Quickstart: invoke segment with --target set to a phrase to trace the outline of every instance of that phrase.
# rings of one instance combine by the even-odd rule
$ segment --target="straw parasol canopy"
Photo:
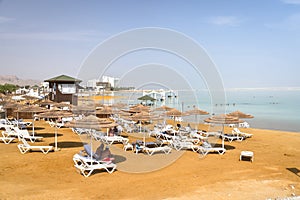
[[[226,115],[235,117],[240,118],[253,118],[255,117],[249,114],[244,113],[238,110],[233,112],[232,112]]]
[[[43,118],[47,118],[58,119],[64,117],[69,117],[73,116],[73,113],[68,111],[58,110],[46,110],[48,111],[39,114],[38,117]]]
[[[75,114],[83,114],[87,116],[90,115],[95,115],[96,108],[95,104],[90,103],[88,104],[84,104],[76,106],[73,106],[72,111]]]
[[[96,110],[96,115],[110,115],[114,113],[114,112],[111,107],[108,106],[105,106],[101,107],[102,108]]]
[[[229,116],[225,114],[220,114],[222,115],[218,115],[210,117],[204,120],[204,121],[208,123],[219,124],[236,124],[244,121],[241,120],[237,117],[235,117]]]
[[[38,113],[38,117],[43,118],[49,118],[56,119],[57,122],[57,119],[64,117],[69,117],[74,115],[70,112],[68,111],[64,111],[50,110],[39,114]],[[57,127],[55,124],[55,151],[58,151],[57,144]]]
[[[166,112],[167,117],[168,116],[177,117],[185,115],[183,112],[181,112],[178,110],[174,108]]]
[[[173,109],[173,108],[163,105],[164,106],[159,107],[154,109],[154,111],[169,111]]]
[[[210,113],[208,112],[195,107],[194,109],[186,111],[187,112],[183,112],[187,115],[195,115],[195,120],[198,125],[198,123],[197,116],[200,115],[207,115]],[[197,128],[197,125],[196,126]]]
[[[68,103],[61,102],[59,103],[54,103],[53,105],[58,108],[63,108],[68,107],[66,108],[70,109],[74,106],[73,105]]]
[[[217,124],[221,124],[222,126],[222,134],[224,134],[224,125],[227,124],[237,124],[243,122],[243,121],[236,117],[229,116],[225,114],[220,114],[222,115],[218,115],[210,117],[204,120],[205,122],[210,123]],[[223,136],[222,142],[222,146],[224,149],[224,138]]]
[[[107,119],[101,118],[99,118],[93,115],[90,115],[88,116],[78,120],[74,120],[69,123],[68,126],[71,127],[81,128],[92,129],[99,130],[103,128],[108,128],[113,127],[119,125]]]
[[[34,114],[39,113],[45,112],[48,109],[40,107],[36,105],[29,105],[27,106],[20,107],[15,111],[13,112],[22,113],[31,113],[32,115],[33,120],[32,125],[32,132],[34,136]]]
[[[55,102],[54,102],[48,99],[46,99],[40,102],[39,103],[40,107],[41,106],[53,105],[57,103]]]
[[[185,114],[192,115],[206,115],[210,113],[208,112],[203,110],[197,109],[199,108],[194,108],[194,109],[186,111]]]
[[[132,106],[128,109],[130,110],[124,110],[124,109],[121,111],[133,113],[138,113],[143,111],[145,112],[149,112],[150,110],[150,108],[146,106],[140,104],[136,104],[138,105]]]

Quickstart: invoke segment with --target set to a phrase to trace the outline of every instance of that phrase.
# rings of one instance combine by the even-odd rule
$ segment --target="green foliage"
[[[7,84],[1,85],[0,83],[0,93],[6,94],[11,93],[17,90],[18,86],[11,84]]]

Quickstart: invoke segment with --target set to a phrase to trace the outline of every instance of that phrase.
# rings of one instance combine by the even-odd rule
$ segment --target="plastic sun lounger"
[[[242,137],[249,138],[253,136],[253,134],[241,132],[238,128],[234,128],[232,131],[232,134],[241,135]]]
[[[192,142],[182,141],[175,141],[177,140],[173,141],[172,146],[173,148],[174,146],[175,150],[179,151],[183,149],[191,149],[195,146]]]
[[[21,153],[24,154],[30,150],[39,150],[43,152],[45,154],[46,154],[55,147],[51,146],[35,146],[29,145],[25,139],[23,138],[21,138],[21,142],[22,140],[23,144],[18,144],[18,147]]]
[[[78,154],[75,154],[73,157],[74,165],[80,172],[83,176],[88,177],[91,175],[94,170],[104,169],[110,174],[115,171],[116,167],[117,167],[116,164],[115,164],[111,162],[99,161],[94,159],[90,157],[82,156]]]
[[[226,151],[226,149],[221,147],[210,147],[196,146],[198,147],[194,146],[193,149],[194,152],[198,152],[202,154],[204,156],[211,152],[217,152],[219,155],[223,155]]]
[[[125,138],[121,136],[102,136],[101,139],[105,144],[111,145],[115,142],[124,143],[122,144],[127,144],[129,140],[128,138]]]
[[[5,144],[9,144],[10,143],[15,139],[17,138],[11,137],[0,137],[0,141],[1,139]]]
[[[155,153],[160,152],[164,152],[165,154],[169,154],[171,151],[173,149],[167,146],[162,146],[160,147],[154,147],[152,148],[146,147],[143,149],[147,154],[151,156]]]
[[[229,135],[222,135],[220,136],[227,140],[231,143],[233,140],[241,141],[245,138],[241,136]]]
[[[30,135],[27,129],[23,130],[21,130],[17,127],[15,127],[13,128],[16,133],[17,133],[17,134],[20,141],[20,138],[28,139],[33,143],[37,140],[41,140],[44,138],[40,136],[34,136]]]

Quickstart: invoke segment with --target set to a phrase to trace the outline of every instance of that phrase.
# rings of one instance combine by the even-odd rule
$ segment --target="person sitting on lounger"
[[[106,147],[104,151],[102,152],[101,156],[101,160],[106,161],[113,161],[114,159],[112,156],[111,151],[110,153],[109,147]]]
[[[102,156],[102,154],[104,150],[104,144],[102,143],[97,149],[94,155],[94,157],[96,160],[100,160]]]

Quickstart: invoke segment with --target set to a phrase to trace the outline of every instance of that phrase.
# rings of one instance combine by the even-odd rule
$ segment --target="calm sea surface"
[[[206,91],[175,91],[177,97],[166,97],[164,101],[156,100],[154,107],[158,107],[162,105],[165,105],[186,111],[196,106],[211,113],[213,109],[213,106],[223,106],[227,113],[238,110],[253,115],[254,119],[244,119],[254,128],[259,128],[300,132],[300,91],[294,90],[245,90],[241,91],[229,91],[225,92],[226,96],[226,102],[221,105],[212,105],[210,94]],[[132,104],[141,103],[136,99],[142,96],[143,92],[140,91],[136,92],[114,92],[113,96],[120,96],[123,98],[118,98],[112,101],[125,103],[130,105]],[[191,121],[196,120],[194,116],[184,117],[184,121]],[[200,122],[207,117],[209,117],[209,115],[197,117]],[[114,102],[105,102],[109,104]]]

